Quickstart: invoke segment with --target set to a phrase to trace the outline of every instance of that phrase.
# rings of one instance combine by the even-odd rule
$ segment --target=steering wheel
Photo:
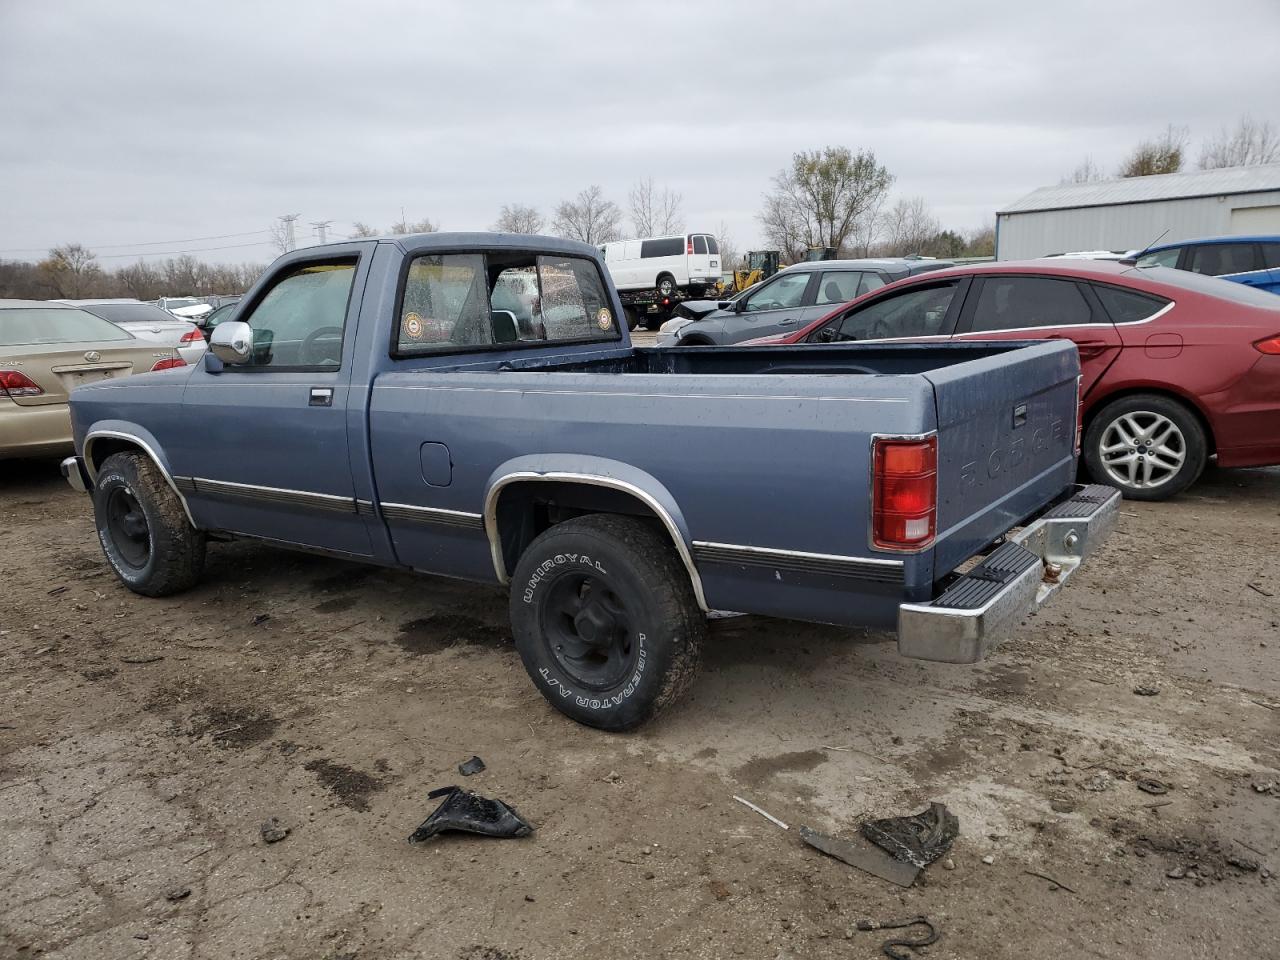
[[[299,347],[299,362],[304,365],[318,365],[326,363],[334,363],[340,361],[341,346],[340,342],[343,334],[343,328],[334,326],[320,327],[308,334]],[[329,344],[320,342],[326,338],[338,340],[337,356],[328,356],[330,348]]]

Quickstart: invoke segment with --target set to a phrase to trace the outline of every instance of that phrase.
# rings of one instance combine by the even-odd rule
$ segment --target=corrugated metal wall
[[[1003,214],[999,217],[997,260],[1023,259],[1070,251],[1140,249],[1151,244],[1164,233],[1161,243],[1204,237],[1227,235],[1241,232],[1233,227],[1232,211],[1243,208],[1272,207],[1271,213],[1260,211],[1234,218],[1237,224],[1247,223],[1249,232],[1280,233],[1280,190],[1223,197],[1193,198],[1099,207]]]

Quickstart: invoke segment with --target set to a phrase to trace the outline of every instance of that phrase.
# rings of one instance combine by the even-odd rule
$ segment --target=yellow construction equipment
[[[778,271],[780,254],[775,249],[766,251],[749,251],[746,255],[743,268],[734,270],[734,286],[736,291],[740,292],[757,283],[772,276]]]

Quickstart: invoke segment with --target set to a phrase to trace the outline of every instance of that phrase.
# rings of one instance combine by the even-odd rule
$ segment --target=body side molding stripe
[[[868,557],[856,557],[694,540],[694,557],[699,561],[849,578],[888,583],[902,583],[904,579],[902,560]]]
[[[387,519],[392,519],[479,530],[484,530],[484,520],[481,514],[469,512],[396,503],[380,502],[381,511]]]

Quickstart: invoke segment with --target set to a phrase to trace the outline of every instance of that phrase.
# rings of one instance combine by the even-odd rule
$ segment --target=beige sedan
[[[51,456],[72,451],[73,445],[68,400],[70,391],[81,384],[185,365],[172,348],[138,339],[118,326],[82,310],[49,301],[0,300],[0,458]]]

